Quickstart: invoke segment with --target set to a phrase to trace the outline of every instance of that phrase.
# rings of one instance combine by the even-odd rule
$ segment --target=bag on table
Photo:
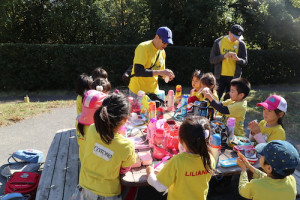
[[[33,149],[26,149],[24,150],[19,150],[13,153],[8,159],[8,163],[13,164],[20,162],[38,163],[41,163],[43,158],[43,152],[39,150]],[[12,159],[16,162],[11,162],[10,159]]]
[[[39,182],[40,178],[40,174],[32,172],[15,172],[10,178],[7,182],[5,188],[5,194],[12,193],[16,193],[14,192],[20,193],[25,196],[28,196],[28,199],[33,200],[34,200],[36,195],[37,189]]]

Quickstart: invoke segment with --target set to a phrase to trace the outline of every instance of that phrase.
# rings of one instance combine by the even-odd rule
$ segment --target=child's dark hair
[[[179,134],[179,138],[185,143],[187,147],[191,152],[192,153],[199,154],[202,159],[204,167],[208,172],[212,169],[210,157],[208,148],[209,142],[208,144],[209,138],[209,137],[205,138],[205,130],[207,130],[211,133],[211,129],[209,121],[207,118],[200,116],[190,116],[185,119],[180,127]]]
[[[84,97],[84,93],[88,90],[91,89],[92,83],[93,83],[92,78],[91,78],[86,74],[84,73],[80,75],[77,79],[75,83],[75,90],[77,94],[83,97]]]
[[[77,127],[82,136],[84,136],[85,135],[84,130],[84,125],[78,122]]]
[[[92,85],[92,89],[98,90],[97,88],[97,86],[102,86],[102,90],[100,90],[98,91],[106,93],[109,92],[111,89],[111,85],[109,81],[105,78],[97,78],[93,81]]]
[[[283,123],[283,117],[279,117],[277,123],[283,127],[281,128],[284,128]],[[274,110],[277,116],[280,116],[278,115],[282,112],[285,114],[283,116],[286,114],[282,111],[278,109],[276,109]]]
[[[201,70],[195,70],[193,74],[192,75],[191,79],[193,79],[193,77],[195,77],[199,79],[200,80],[203,74],[202,75]]]
[[[215,76],[211,73],[210,72],[208,73],[203,74],[203,75],[200,80],[201,80],[201,84],[202,83],[210,88],[212,92],[217,90],[217,82]],[[213,86],[212,88],[210,87]]]
[[[243,99],[247,97],[250,91],[251,87],[251,85],[249,81],[244,78],[234,78],[236,79],[232,79],[230,83],[231,86],[235,86],[237,90],[238,94],[244,93],[244,95]]]
[[[273,168],[272,166],[272,170],[271,175],[273,179],[284,179],[285,177],[290,175],[294,173],[295,169],[286,169],[282,171],[286,174],[284,175],[278,174]],[[264,161],[264,165],[270,165],[266,160],[265,158]]]
[[[112,143],[111,142],[114,138],[114,134],[117,130],[115,129],[118,127],[122,124],[122,120],[128,117],[130,111],[130,105],[128,101],[128,98],[123,94],[119,92],[117,93],[113,93],[109,94],[104,100],[102,104],[99,109],[97,109],[94,115],[94,121],[96,129],[104,143],[108,144]]]
[[[108,78],[108,74],[107,74],[106,70],[105,70],[101,67],[97,67],[99,68],[95,68],[92,72],[92,77],[94,81],[96,78],[103,78],[107,79]]]

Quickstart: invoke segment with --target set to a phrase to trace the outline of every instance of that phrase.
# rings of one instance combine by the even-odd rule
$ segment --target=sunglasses
[[[159,39],[161,39],[163,44],[168,44],[164,42],[163,42],[162,38],[159,36]]]

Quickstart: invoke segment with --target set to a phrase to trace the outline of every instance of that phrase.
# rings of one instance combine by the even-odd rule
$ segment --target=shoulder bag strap
[[[152,69],[155,65],[160,55],[160,51],[161,52],[160,50],[157,56],[153,65],[149,68],[147,69]],[[135,76],[135,74],[134,74],[130,76],[130,78]]]

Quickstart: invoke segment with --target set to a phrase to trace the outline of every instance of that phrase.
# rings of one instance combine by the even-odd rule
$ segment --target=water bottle
[[[137,103],[139,106],[141,110],[142,108],[142,100],[145,94],[145,92],[141,90],[139,92],[138,90],[137,99]]]
[[[156,118],[156,105],[155,101],[150,101],[149,104],[149,118],[151,119],[152,118]]]
[[[200,107],[200,111],[201,109],[200,116],[208,117],[206,116],[208,116],[208,112],[207,107],[208,104],[206,100],[202,101],[201,100]]]
[[[215,134],[212,135],[210,139],[210,149],[212,154],[215,159],[216,163],[216,167],[217,165],[217,164],[221,148],[221,138],[220,134],[215,133]]]
[[[175,100],[176,103],[179,104],[181,99],[182,91],[182,86],[181,85],[177,85],[176,87]]]
[[[147,138],[149,142],[149,146],[152,147],[153,147],[154,140],[154,136],[156,132],[156,128],[157,130],[156,126],[157,120],[155,118],[151,118],[149,121],[147,128]]]
[[[227,126],[228,134],[228,138],[227,142],[229,146],[231,146],[231,142],[234,138],[234,134],[235,124],[236,119],[232,117],[231,117],[227,119]]]
[[[182,108],[181,109],[181,115],[185,117],[186,115],[187,117],[187,109],[188,99],[188,95],[183,95],[182,97],[181,104]]]
[[[174,91],[173,90],[169,90],[168,92],[167,101],[168,101],[167,106],[167,110],[170,111],[174,111]]]

